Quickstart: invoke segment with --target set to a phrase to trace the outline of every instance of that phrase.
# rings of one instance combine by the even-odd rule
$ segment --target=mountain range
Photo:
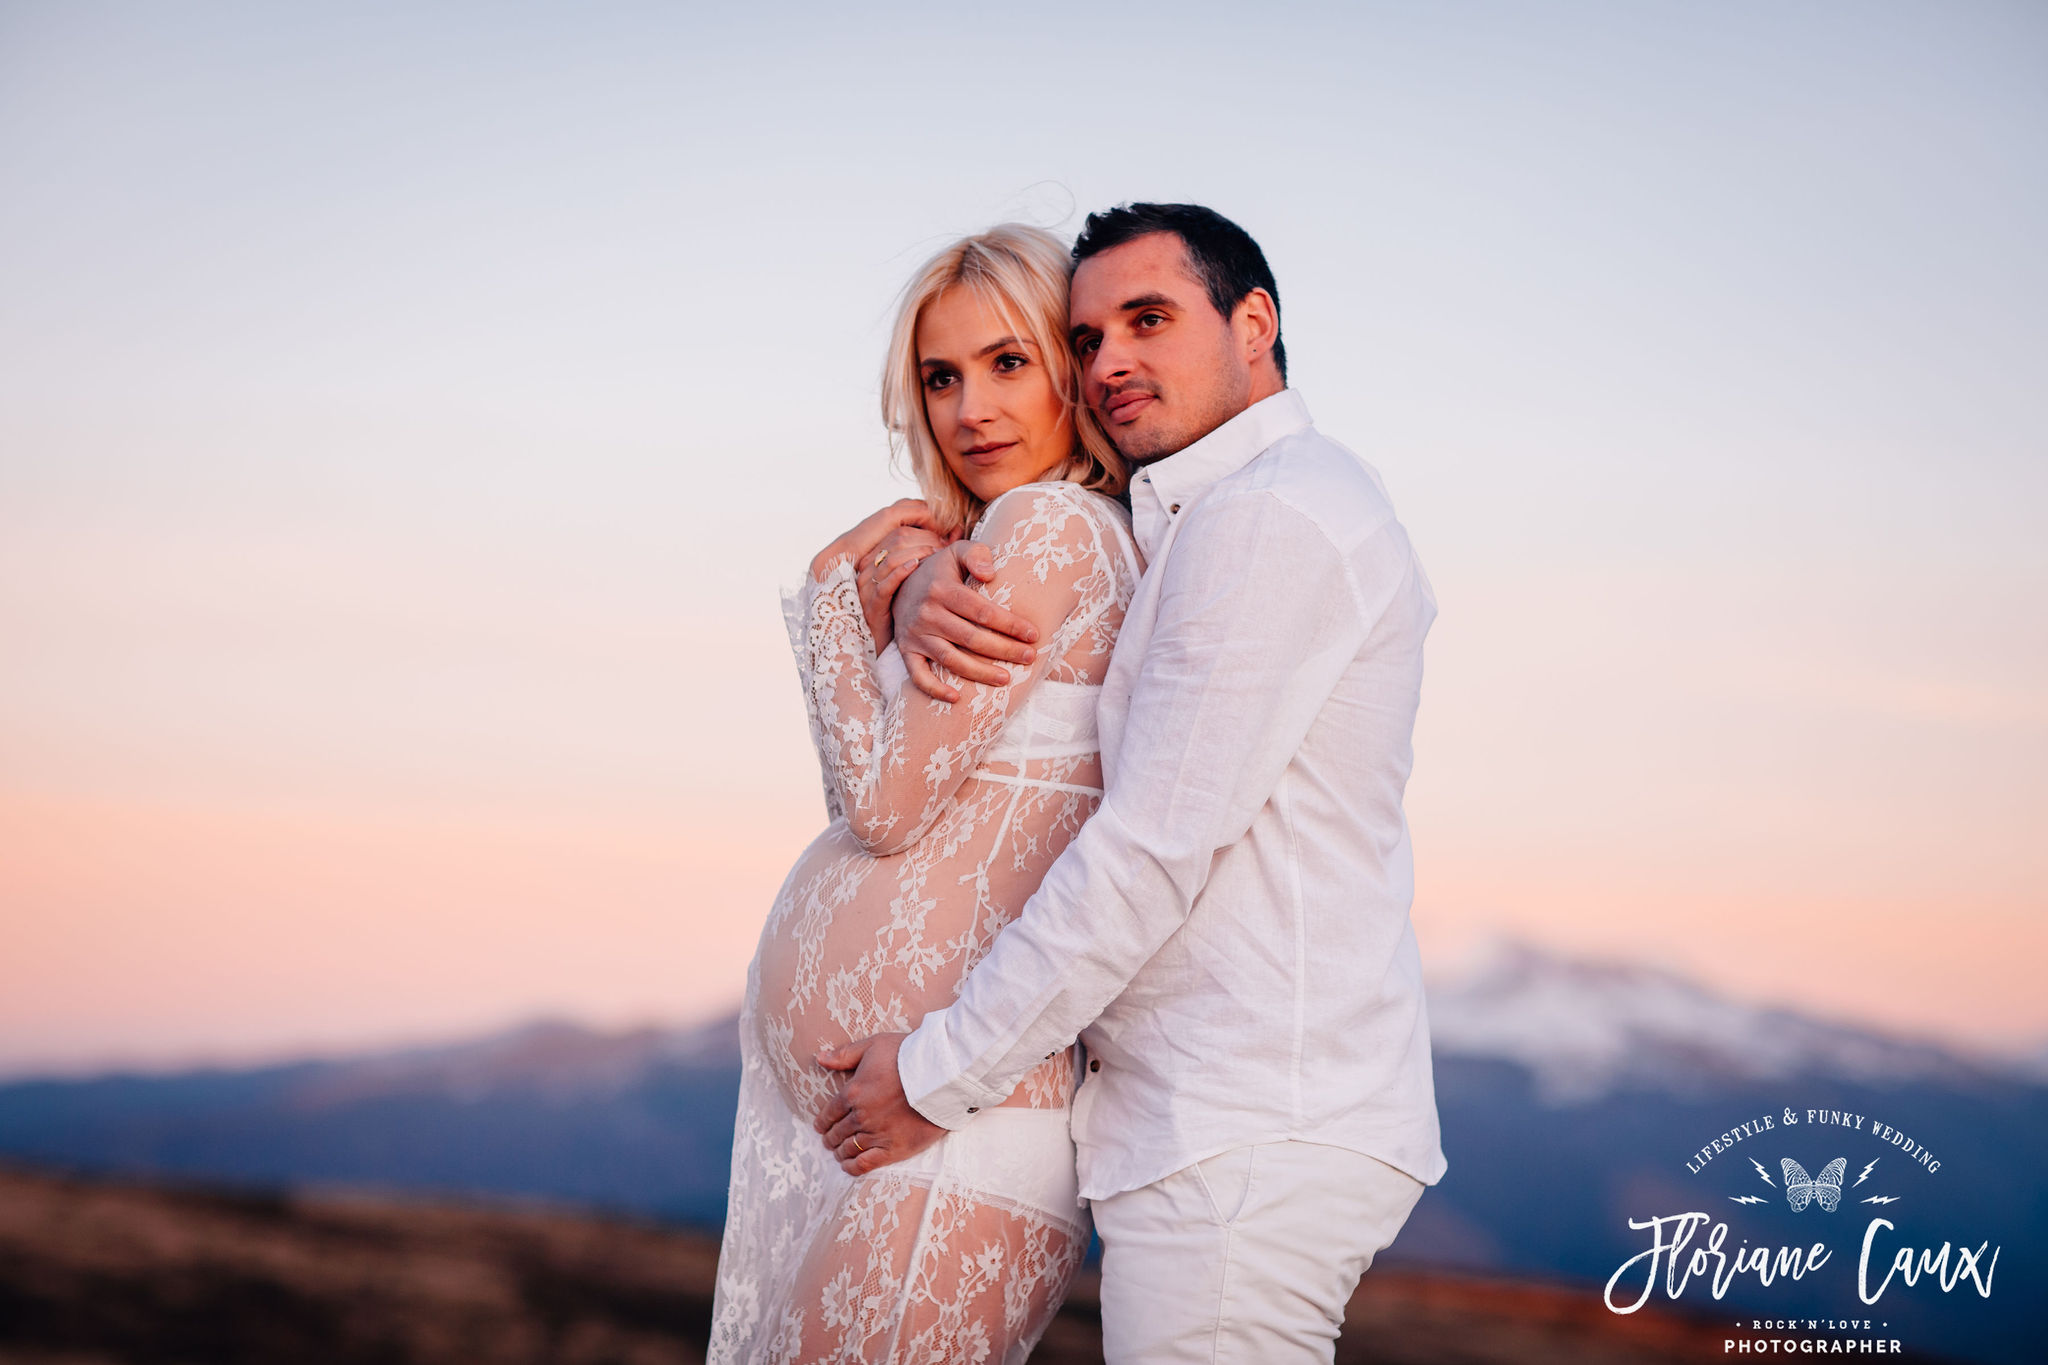
[[[1510,944],[1430,993],[1447,1176],[1425,1196],[1387,1260],[1473,1272],[1551,1278],[1593,1296],[1650,1238],[1628,1221],[1697,1211],[1727,1225],[1727,1247],[1828,1244],[1833,1259],[1800,1279],[1740,1276],[1716,1299],[1707,1281],[1690,1283],[1678,1304],[1746,1324],[1759,1318],[1858,1319],[1928,1355],[2001,1364],[2040,1360],[2048,1331],[2048,1089],[2039,1066],[1733,1001],[1677,974],[1636,965],[1582,961]],[[548,1200],[715,1229],[721,1220],[738,1068],[736,1022],[730,1018],[694,1028],[605,1032],[551,1020],[448,1046],[252,1068],[0,1083],[0,1155],[66,1169],[298,1188],[330,1186]],[[1881,1217],[1879,1274],[1897,1246],[1997,1248],[1988,1298],[1967,1278],[1944,1293],[1931,1277],[1891,1283],[1874,1306],[1856,1297],[1860,1236]],[[1837,1208],[1791,1207],[1784,1161],[1818,1173],[1839,1156],[1846,1167]],[[1631,1271],[1616,1296],[1623,1304],[1641,1292],[1647,1276]]]

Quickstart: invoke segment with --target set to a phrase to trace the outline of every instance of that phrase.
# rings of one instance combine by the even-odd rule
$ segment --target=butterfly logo
[[[1827,1164],[1817,1177],[1811,1177],[1798,1162],[1790,1158],[1782,1159],[1785,1192],[1792,1211],[1796,1213],[1804,1210],[1810,1201],[1817,1201],[1823,1210],[1833,1213],[1839,1204],[1846,1165],[1846,1157],[1838,1157]]]

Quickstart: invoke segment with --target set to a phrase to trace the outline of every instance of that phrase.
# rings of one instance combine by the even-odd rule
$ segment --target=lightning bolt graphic
[[[1767,1202],[1759,1197],[1746,1195],[1737,1197],[1730,1197],[1732,1202],[1745,1205],[1759,1205]]]
[[[1869,1204],[1876,1204],[1883,1205],[1898,1201],[1898,1197],[1888,1196],[1874,1196],[1865,1198],[1862,1202]]]
[[[1752,1164],[1766,1184],[1775,1188],[1775,1184],[1763,1166],[1752,1157]]]
[[[1873,1159],[1862,1171],[1855,1182],[1853,1182],[1852,1187],[1859,1186],[1869,1175],[1871,1171],[1877,1163],[1878,1159]]]

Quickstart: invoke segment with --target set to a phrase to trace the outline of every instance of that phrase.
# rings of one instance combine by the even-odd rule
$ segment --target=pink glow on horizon
[[[732,1004],[759,926],[739,909],[771,898],[793,850],[697,814],[686,823],[655,811],[591,821],[568,812],[379,812],[365,809],[278,810],[0,797],[0,823],[10,834],[0,858],[0,900],[10,906],[7,953],[0,960],[0,1067],[260,1056],[453,1036],[546,1012],[612,1025],[702,1018]]]
[[[0,900],[13,907],[0,972],[0,1069],[83,1069],[101,1064],[253,1059],[451,1038],[546,1012],[611,1026],[709,1018],[735,1005],[764,908],[812,826],[808,798],[780,810],[616,813],[595,821],[562,811],[473,812],[266,809],[23,798],[0,799]],[[1577,858],[1476,860],[1442,847],[1423,867],[1415,918],[1432,974],[1445,971],[1482,940],[1505,932],[1593,958],[1650,960],[1750,1000],[1983,1046],[2024,1045],[2048,1027],[2033,968],[2048,952],[2048,930],[2021,897],[1943,921],[1940,904],[1907,891],[1891,899],[1730,896],[1710,881],[1678,886],[1655,865],[1588,867]]]

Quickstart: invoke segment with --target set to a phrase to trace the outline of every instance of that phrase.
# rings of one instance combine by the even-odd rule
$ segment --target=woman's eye
[[[995,363],[997,370],[1007,373],[1021,368],[1028,363],[1028,358],[1018,353],[1004,353],[997,357]]]
[[[954,377],[950,371],[934,371],[927,374],[925,378],[925,387],[930,391],[936,391],[949,386]]]

